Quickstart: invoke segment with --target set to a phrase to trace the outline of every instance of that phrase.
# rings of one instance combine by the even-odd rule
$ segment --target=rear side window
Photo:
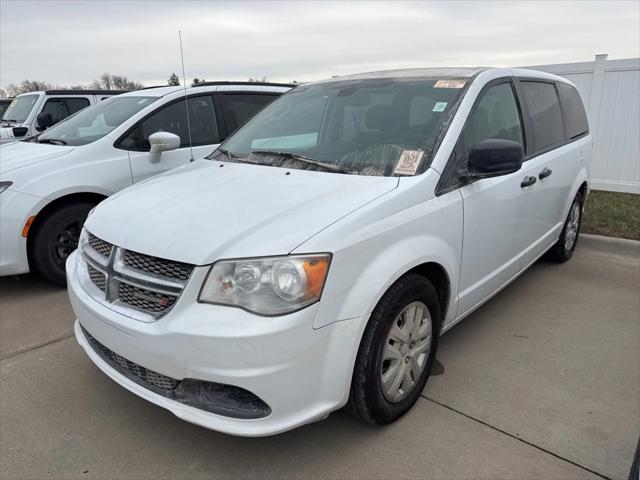
[[[565,137],[563,120],[558,95],[555,84],[551,83],[530,81],[521,81],[520,83],[524,99],[531,121],[530,143],[531,147],[529,154],[534,155],[550,149],[550,148],[564,143]]]
[[[279,95],[263,94],[250,94],[235,93],[231,94],[221,94],[220,97],[223,110],[223,116],[228,134],[235,131],[255,114],[265,106],[273,101]]]
[[[46,101],[42,111],[42,113],[50,113],[54,124],[79,111],[89,106],[89,100],[85,98],[51,98]]]
[[[123,138],[118,147],[132,150],[147,151],[151,148],[148,139],[151,134],[161,131],[170,132],[179,136],[181,140],[180,149],[189,146],[189,132],[185,104],[185,100],[180,100],[158,110],[141,122]],[[208,95],[188,98],[189,118],[192,141],[194,146],[220,143],[220,139],[212,98]]]
[[[587,117],[583,103],[577,90],[571,85],[563,83],[558,83],[558,88],[560,99],[564,113],[566,134],[566,140],[572,140],[588,132],[589,128]]]

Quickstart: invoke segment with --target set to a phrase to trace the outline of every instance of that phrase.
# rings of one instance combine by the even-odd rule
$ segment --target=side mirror
[[[41,113],[37,115],[36,119],[38,126],[37,131],[41,131],[45,130],[54,124],[53,119],[51,114],[49,113]]]
[[[150,153],[158,154],[165,151],[177,150],[180,146],[181,140],[179,136],[169,132],[160,131],[150,135],[148,139],[150,144]]]
[[[13,127],[13,129],[12,129],[14,137],[21,137],[25,136],[28,132],[28,127]]]
[[[486,139],[473,146],[469,154],[468,161],[468,173],[471,178],[486,178],[500,176],[512,173],[518,171],[522,166],[524,155],[522,145],[514,141],[499,139]]]

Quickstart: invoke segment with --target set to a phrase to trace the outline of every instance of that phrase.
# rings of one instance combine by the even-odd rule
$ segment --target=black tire
[[[81,230],[89,212],[93,208],[93,204],[84,202],[64,206],[54,211],[48,213],[46,218],[38,226],[31,244],[30,258],[32,267],[42,276],[51,283],[62,286],[66,285],[65,263],[67,256],[75,250]]]
[[[572,256],[578,241],[582,218],[583,206],[584,199],[579,191],[573,201],[562,230],[560,237],[556,243],[549,251],[547,257],[558,263],[563,263],[569,260]],[[572,212],[576,206],[579,217],[575,237],[570,247],[567,246],[567,238]]]
[[[393,422],[409,410],[418,399],[427,381],[435,358],[440,330],[441,308],[435,288],[429,280],[417,274],[407,274],[392,285],[379,302],[373,312],[363,335],[355,363],[349,399],[345,410],[351,415],[368,423],[381,425]],[[383,393],[381,376],[382,372],[383,350],[387,342],[387,338],[396,318],[406,306],[417,301],[421,302],[428,308],[432,321],[431,343],[425,366],[414,386],[405,398],[394,403],[390,402]]]

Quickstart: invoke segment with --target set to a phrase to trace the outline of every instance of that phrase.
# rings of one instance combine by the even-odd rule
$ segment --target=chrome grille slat
[[[88,240],[81,247],[81,257],[85,261],[86,277],[94,286],[86,291],[95,297],[98,293],[94,287],[104,294],[104,298],[98,298],[102,303],[114,309],[122,307],[133,309],[150,317],[150,321],[154,321],[168,312],[179,298],[195,266],[181,262],[163,259],[123,249],[107,242],[89,233]],[[140,313],[133,317],[139,319]]]

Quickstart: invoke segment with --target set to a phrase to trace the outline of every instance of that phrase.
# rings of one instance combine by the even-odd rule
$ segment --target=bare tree
[[[18,84],[9,84],[6,88],[7,96],[14,97],[23,93],[34,91],[46,90],[54,87],[47,82],[41,81],[24,80]]]
[[[178,75],[177,77],[176,73],[172,73],[169,78],[167,83],[168,83],[169,86],[178,86],[180,85],[180,81]]]
[[[115,90],[126,90],[128,91],[141,89],[145,86],[139,82],[129,80],[126,76],[114,75],[107,73],[103,73],[99,78],[93,81],[91,86],[96,89]]]

